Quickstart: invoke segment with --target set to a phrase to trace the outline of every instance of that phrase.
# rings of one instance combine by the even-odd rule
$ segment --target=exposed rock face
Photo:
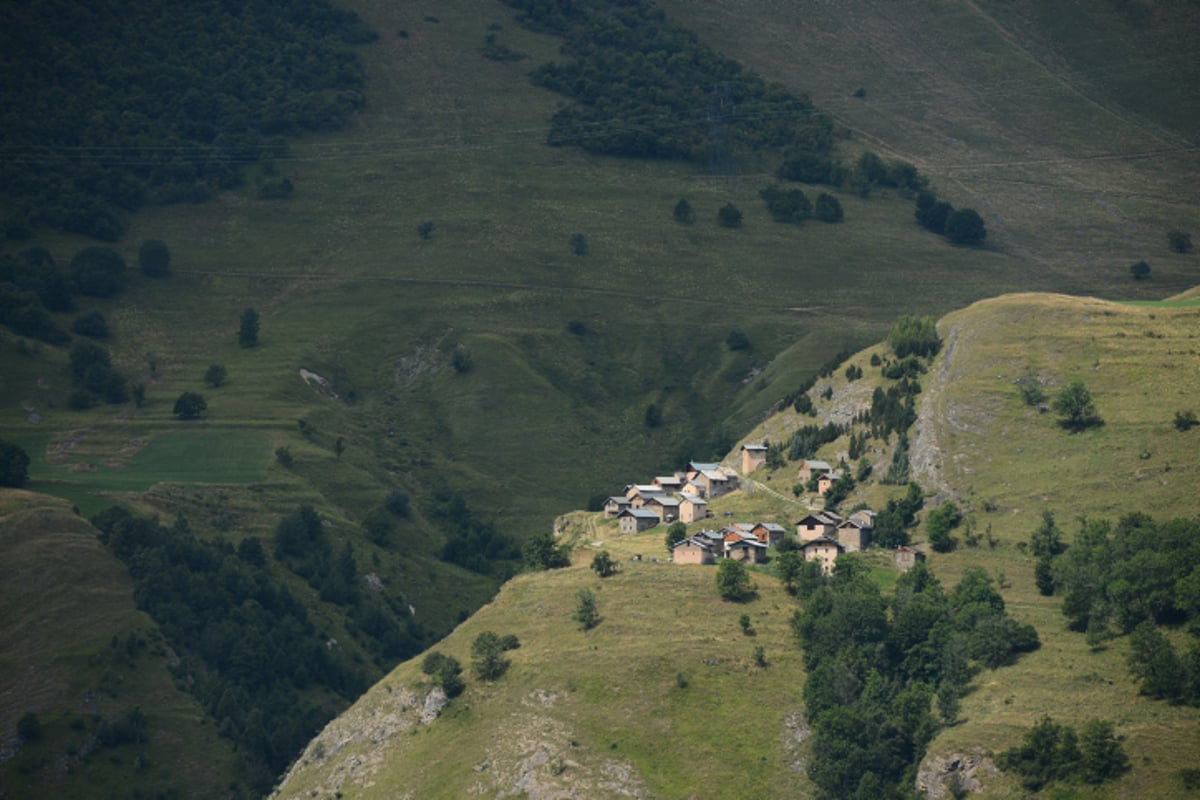
[[[979,778],[998,774],[999,770],[987,754],[979,750],[966,753],[958,752],[927,758],[924,767],[917,773],[916,784],[917,791],[930,800],[939,800],[953,796],[951,789],[956,781],[959,788],[972,793],[981,793],[985,788]]]

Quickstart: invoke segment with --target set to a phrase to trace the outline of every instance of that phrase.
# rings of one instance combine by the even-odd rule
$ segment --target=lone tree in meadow
[[[1149,277],[1151,273],[1151,266],[1144,260],[1140,260],[1129,267],[1130,273],[1135,280],[1143,280]]]
[[[0,440],[0,486],[19,488],[25,484],[28,478],[27,469],[30,462],[28,454],[18,445]]]
[[[983,220],[975,210],[967,208],[954,211],[946,218],[944,231],[947,238],[954,244],[973,246],[982,244],[986,237],[986,228]]]
[[[240,347],[249,348],[254,347],[258,344],[259,328],[259,314],[254,308],[246,308],[241,316],[238,334],[238,339]]]
[[[177,418],[184,420],[196,419],[203,415],[207,407],[206,402],[202,395],[194,392],[183,392],[174,404],[173,411]]]
[[[724,599],[736,602],[742,602],[750,599],[756,594],[756,587],[752,582],[745,565],[738,561],[726,558],[720,560],[716,578],[716,583],[719,595]]]
[[[691,205],[685,198],[681,198],[674,207],[673,214],[674,221],[684,224],[692,224],[695,219],[694,211]]]
[[[435,229],[435,225],[432,221],[426,220],[417,225],[417,229],[418,235],[422,240],[426,240],[430,239]]]
[[[226,382],[227,376],[227,371],[224,365],[214,363],[209,366],[205,373],[204,379],[207,384],[213,388],[219,388]]]
[[[596,598],[593,592],[588,589],[584,589],[577,593],[576,607],[571,619],[580,624],[580,629],[585,632],[599,624],[600,620]]]
[[[1103,421],[1097,414],[1095,404],[1090,392],[1081,380],[1075,380],[1063,388],[1056,396],[1052,404],[1053,410],[1060,415],[1059,425],[1073,432],[1078,432],[1091,427],[1102,425]]]
[[[493,681],[501,677],[510,665],[510,661],[502,656],[505,650],[504,643],[499,635],[491,631],[484,631],[477,636],[472,645],[472,669],[477,678],[488,681]]]
[[[1176,253],[1182,254],[1190,252],[1193,246],[1190,234],[1180,230],[1173,230],[1168,233],[1168,243],[1171,250]]]
[[[171,254],[166,244],[160,240],[151,239],[142,242],[138,252],[139,263],[142,273],[148,277],[166,277],[169,273],[169,269]]]
[[[596,572],[599,577],[604,578],[609,577],[617,572],[617,565],[606,549],[597,553],[594,557],[591,564],[591,569]]]
[[[740,228],[742,224],[743,218],[742,212],[734,205],[731,203],[723,206],[719,209],[717,219],[720,226],[728,228]]]

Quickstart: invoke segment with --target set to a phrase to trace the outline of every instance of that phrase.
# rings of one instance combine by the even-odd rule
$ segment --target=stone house
[[[679,564],[714,564],[715,558],[711,547],[707,542],[695,537],[690,537],[675,544],[672,550],[672,562]]]
[[[661,519],[655,512],[644,509],[636,509],[630,508],[621,512],[618,516],[619,529],[622,534],[632,534],[641,532],[660,524]]]
[[[623,496],[613,496],[606,499],[603,508],[604,514],[606,519],[613,519],[617,517],[620,512],[629,508],[630,504],[629,499]]]
[[[840,480],[843,476],[842,470],[831,470],[820,475],[818,479],[818,495],[823,496],[827,493],[834,483]]]
[[[915,547],[909,546],[901,546],[896,548],[894,555],[894,563],[897,569],[901,571],[906,572],[912,568],[918,561],[922,562],[926,560],[926,556],[924,552]]]
[[[797,535],[801,542],[811,541],[821,537],[831,537],[836,536],[837,527],[841,520],[840,516],[830,510],[809,514],[796,523]]]
[[[798,472],[798,479],[802,482],[806,483],[812,478],[814,474],[823,474],[832,471],[832,467],[827,462],[819,460],[804,460],[801,465]]]
[[[837,539],[845,548],[849,552],[857,552],[867,549],[870,544],[873,527],[864,525],[860,517],[853,516],[841,522],[837,527]]]
[[[750,532],[755,536],[758,541],[769,546],[777,544],[786,534],[786,530],[783,526],[773,523],[767,523],[761,522],[753,526]]]
[[[656,513],[662,522],[673,522],[679,517],[680,509],[680,500],[663,494],[647,496],[641,508]]]
[[[714,470],[707,470],[700,472],[694,480],[705,487],[707,498],[716,498],[735,490],[739,487],[739,480],[733,471],[723,467],[719,467]]]
[[[750,537],[731,542],[726,540],[726,557],[735,560],[747,563],[756,564],[765,561],[767,546],[756,539]]]
[[[625,496],[632,501],[636,496],[644,494],[652,494],[663,492],[658,486],[652,484],[644,485],[632,484],[626,487]]]
[[[707,501],[700,497],[690,494],[685,493],[680,496],[679,503],[679,515],[678,519],[686,524],[707,518],[708,514],[708,510]]]
[[[826,536],[822,536],[805,543],[801,547],[805,560],[818,562],[821,566],[822,575],[832,575],[837,557],[845,552],[845,548],[837,541]]]
[[[673,476],[659,476],[654,478],[652,482],[654,486],[658,487],[658,490],[665,493],[679,493],[683,488],[684,483],[681,476],[677,475]]]
[[[748,475],[759,467],[765,464],[768,448],[765,444],[746,444],[741,447],[741,471],[744,475]]]

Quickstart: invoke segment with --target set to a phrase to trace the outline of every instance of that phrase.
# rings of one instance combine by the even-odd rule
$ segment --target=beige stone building
[[[814,561],[820,563],[822,573],[830,576],[833,572],[836,560],[846,549],[836,540],[823,536],[816,539],[809,541],[802,545],[805,561]]]
[[[765,464],[768,447],[764,444],[746,444],[741,447],[741,471],[743,475],[748,475],[759,467]]]

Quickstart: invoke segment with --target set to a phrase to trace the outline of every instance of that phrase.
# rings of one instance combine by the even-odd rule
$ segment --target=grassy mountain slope
[[[459,628],[437,648],[469,665],[471,640],[483,630],[516,634],[521,641],[506,675],[491,685],[468,678],[468,689],[436,721],[420,721],[429,688],[417,660],[403,664],[314,740],[278,792],[279,797],[327,796],[337,791],[356,797],[461,797],[469,794],[602,797],[803,796],[803,731],[797,687],[804,674],[787,625],[793,601],[770,578],[759,578],[760,598],[743,606],[720,601],[709,569],[686,569],[647,561],[626,563],[618,574],[602,581],[583,565],[555,572],[521,576],[506,584],[496,599]],[[585,587],[595,591],[603,621],[585,634],[571,619],[577,591]],[[743,635],[737,620],[743,612],[751,615],[756,636]],[[754,646],[763,646],[768,667],[753,663]]]
[[[312,743],[278,793],[281,798],[341,790],[348,796],[453,796],[463,793],[571,792],[600,797],[635,791],[642,796],[802,797],[813,790],[793,770],[804,758],[797,713],[804,676],[786,620],[794,603],[767,574],[757,575],[762,597],[743,608],[717,600],[712,569],[649,562],[663,555],[661,527],[630,538],[593,515],[572,515],[569,529],[583,546],[572,569],[519,577],[438,647],[467,664],[473,636],[486,629],[520,636],[511,672],[492,686],[475,683],[436,721],[417,722],[427,689],[417,659],[402,665]],[[1195,310],[1172,301],[1143,308],[1059,295],[1022,294],[984,301],[946,316],[938,326],[947,344],[922,381],[921,412],[913,445],[926,487],[957,499],[980,533],[986,528],[996,542],[930,556],[931,567],[945,585],[953,585],[968,566],[981,566],[1000,579],[1010,614],[1036,626],[1043,646],[1011,666],[977,676],[963,702],[962,721],[943,730],[930,746],[929,760],[957,753],[1002,751],[1045,714],[1076,727],[1097,716],[1113,721],[1134,769],[1116,783],[1077,796],[1174,798],[1183,791],[1175,772],[1200,752],[1193,711],[1142,698],[1126,667],[1127,643],[1121,638],[1092,651],[1081,634],[1068,631],[1057,599],[1040,596],[1033,582],[1033,558],[1020,547],[1048,509],[1069,529],[1076,514],[1111,516],[1142,509],[1158,517],[1197,515],[1195,432],[1178,432],[1170,423],[1177,406],[1195,394]],[[1074,435],[1023,402],[1013,383],[1031,361],[1041,369],[1048,392],[1083,374],[1106,425]],[[796,464],[755,473],[757,482],[779,493],[742,491],[713,502],[715,512],[745,519],[795,520],[803,505],[790,499]],[[832,388],[831,398],[817,401],[818,418],[829,419],[857,407],[879,381],[877,369],[851,384],[841,374],[819,381],[812,394]],[[605,622],[585,636],[569,621],[575,591],[597,589]],[[606,547],[625,562],[619,576],[602,582],[584,568],[595,547]],[[746,441],[776,437],[810,419],[788,410],[751,432]],[[1024,797],[1015,778],[984,776],[987,797]],[[875,506],[899,490],[869,482],[847,504],[867,498]],[[762,671],[745,663],[751,646],[763,645],[772,666]],[[760,633],[746,639],[734,625],[744,610]],[[845,454],[845,437],[819,453],[831,461]],[[886,571],[888,553],[875,552],[871,562]],[[605,789],[599,775],[626,776]],[[865,366],[873,347],[849,359]],[[687,690],[672,685],[678,672],[688,680]],[[1145,387],[1172,387],[1152,397]],[[1086,458],[1086,478],[1074,465]]]
[[[201,707],[173,681],[168,665],[172,656],[153,622],[133,605],[132,584],[122,565],[102,550],[91,527],[61,502],[33,493],[5,489],[0,494],[0,556],[8,573],[0,592],[5,623],[0,633],[0,671],[6,678],[0,700],[0,726],[4,756],[0,761],[0,785],[7,797],[118,797],[172,791],[181,797],[219,797],[225,789],[234,760],[231,746],[216,737]],[[135,707],[145,712],[146,724],[140,740],[106,743],[105,727],[125,719]],[[11,740],[19,720],[27,713],[35,714],[42,730],[39,738],[18,746]]]
[[[803,86],[818,104],[855,132],[856,140],[915,162],[953,203],[975,207],[987,217],[990,242],[1026,262],[1030,273],[1053,280],[1064,292],[1110,296],[1124,292],[1125,269],[1141,257],[1189,282],[1195,280],[1195,264],[1170,258],[1164,234],[1172,228],[1195,226],[1199,210],[1192,176],[1198,171],[1196,62],[1191,43],[1200,27],[1200,11],[1192,4],[1168,2],[1000,2],[934,3],[921,1],[794,4],[765,0],[736,4],[667,2],[666,10],[685,16],[702,37],[720,37],[725,52],[791,87]],[[1035,289],[1027,280],[1009,283],[1008,292]]]

